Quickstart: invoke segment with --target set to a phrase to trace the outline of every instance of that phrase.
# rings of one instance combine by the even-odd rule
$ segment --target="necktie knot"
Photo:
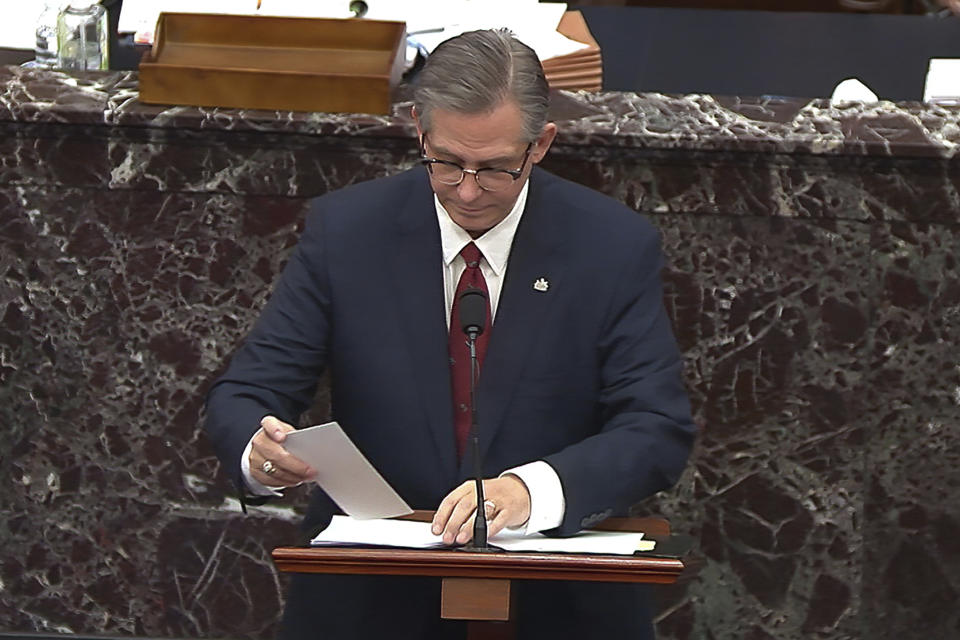
[[[460,255],[465,261],[467,268],[476,268],[479,266],[479,262],[482,255],[479,249],[472,241],[461,250]]]

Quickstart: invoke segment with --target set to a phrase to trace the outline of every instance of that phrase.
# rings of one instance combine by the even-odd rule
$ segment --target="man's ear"
[[[418,138],[422,138],[423,134],[421,125],[417,111],[415,106],[411,106],[411,116],[416,124]]]
[[[550,147],[557,133],[557,128],[556,124],[552,122],[547,122],[540,135],[537,139],[531,152],[530,157],[532,163],[538,163],[543,159]]]

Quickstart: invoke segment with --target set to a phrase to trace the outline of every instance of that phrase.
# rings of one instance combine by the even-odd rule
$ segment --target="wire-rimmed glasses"
[[[533,143],[529,143],[525,149],[523,161],[520,167],[516,169],[507,169],[488,167],[484,167],[477,169],[467,169],[454,162],[427,156],[425,151],[426,133],[420,139],[421,163],[426,166],[432,177],[442,184],[453,186],[460,185],[467,173],[473,175],[480,189],[493,192],[505,189],[521,177],[531,150]]]

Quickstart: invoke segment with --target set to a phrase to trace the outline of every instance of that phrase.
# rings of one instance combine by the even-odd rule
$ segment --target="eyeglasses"
[[[454,186],[461,184],[466,174],[472,174],[480,189],[493,192],[505,189],[521,177],[531,150],[533,143],[529,143],[524,152],[523,162],[518,169],[504,169],[487,167],[476,169],[467,169],[453,162],[427,156],[425,151],[426,133],[423,133],[420,142],[421,162],[435,180],[443,184]]]

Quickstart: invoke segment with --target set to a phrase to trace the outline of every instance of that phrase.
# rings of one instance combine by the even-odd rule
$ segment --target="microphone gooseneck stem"
[[[475,399],[477,366],[476,341],[478,332],[474,330],[468,333],[471,363],[470,374],[471,435],[471,445],[476,487],[477,505],[475,514],[473,538],[473,546],[477,548],[487,548],[487,524],[485,512],[485,501],[482,480],[482,473],[479,446],[477,411]]]

